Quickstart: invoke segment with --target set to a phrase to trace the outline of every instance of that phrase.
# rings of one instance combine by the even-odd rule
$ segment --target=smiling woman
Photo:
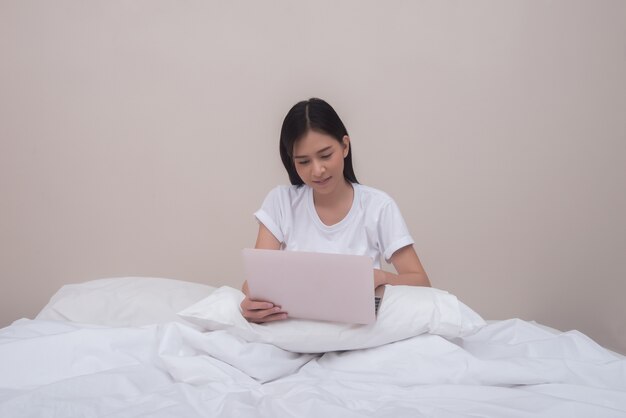
[[[280,154],[292,185],[277,187],[268,194],[260,210],[254,213],[260,225],[255,248],[265,249],[366,255],[372,258],[374,267],[374,287],[386,285],[413,285],[430,286],[429,280],[413,247],[414,241],[394,200],[384,192],[359,184],[353,170],[350,138],[344,125],[333,108],[322,99],[313,98],[294,105],[284,119],[280,139]],[[271,302],[251,300],[246,296],[241,305],[244,316],[251,322],[266,322],[288,318],[286,313]],[[381,270],[380,257],[393,264],[397,274]],[[247,295],[247,282],[243,282],[243,291]]]
[[[313,189],[315,208],[322,222],[329,226],[339,223],[348,213],[353,203],[353,188],[350,182],[343,177],[344,161],[349,152],[350,146],[348,136],[344,135],[341,142],[334,140],[331,136],[313,131],[312,130],[294,144],[294,154],[295,168],[298,175],[304,183]]]

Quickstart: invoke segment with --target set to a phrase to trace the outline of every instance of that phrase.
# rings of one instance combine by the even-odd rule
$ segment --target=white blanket
[[[267,344],[246,342],[226,331],[202,332],[191,326],[175,322],[139,327],[116,328],[41,320],[20,320],[0,331],[0,417],[234,417],[362,417],[626,417],[626,359],[607,350],[578,332],[557,333],[535,324],[519,320],[493,322],[472,336],[454,339],[427,334],[375,348],[317,355],[292,353]]]

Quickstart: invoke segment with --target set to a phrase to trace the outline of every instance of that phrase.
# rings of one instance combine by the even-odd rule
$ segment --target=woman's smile
[[[332,177],[333,176],[330,176],[322,180],[313,180],[313,184],[314,183],[319,186],[323,186],[327,184]]]

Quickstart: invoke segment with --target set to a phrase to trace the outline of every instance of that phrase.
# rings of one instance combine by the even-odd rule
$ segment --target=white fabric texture
[[[243,293],[238,290],[225,286],[218,289],[206,298],[180,312],[181,317],[207,330],[226,330],[250,342],[261,342],[271,344],[286,350],[301,353],[318,353],[341,350],[351,350],[378,346],[412,337],[424,333],[436,334],[448,337],[458,337],[472,334],[485,324],[482,318],[450,293],[435,288],[410,286],[386,286],[385,293],[379,309],[376,322],[369,325],[359,325],[297,319],[290,319],[262,324],[249,323],[241,314],[240,304],[244,297]]]
[[[519,320],[498,321],[487,325],[471,336],[452,339],[426,334],[371,349],[329,353],[319,356],[291,353],[267,344],[251,343],[222,331],[207,333],[176,323],[125,328],[113,328],[66,322],[23,319],[0,331],[0,413],[1,417],[114,417],[188,418],[245,416],[250,417],[371,417],[380,418],[425,417],[451,418],[468,417],[521,418],[588,417],[623,418],[626,414],[626,359],[604,349],[579,332],[553,333],[531,323]]]
[[[176,313],[209,295],[216,288],[202,284],[163,278],[139,277],[121,277],[94,280],[82,283],[66,285],[56,292],[48,303],[37,316],[37,319],[50,320],[58,320],[112,326],[137,326],[182,320]]]
[[[425,333],[396,342],[366,349],[318,354],[294,353],[263,342],[250,342],[225,330],[206,332],[187,323],[170,322],[143,326],[116,326],[122,319],[128,323],[145,321],[146,311],[130,309],[124,319],[109,315],[113,326],[87,324],[60,320],[19,320],[0,330],[0,417],[22,418],[31,417],[189,418],[214,417],[304,417],[453,418],[468,417],[521,418],[588,417],[621,418],[626,417],[626,358],[603,348],[578,331],[562,333],[537,324],[520,320],[491,321],[472,334],[453,338]],[[85,319],[85,299],[66,296],[62,310],[79,314]],[[153,309],[169,310],[171,301],[162,293],[150,302]],[[80,296],[80,286],[88,295],[95,285],[105,286],[106,282],[73,285],[74,293]],[[186,282],[172,281],[163,290],[192,289]],[[459,316],[470,315],[469,322],[481,320],[468,309]],[[133,299],[131,292],[120,290],[121,294]],[[111,298],[118,308],[120,299]]]
[[[277,186],[267,195],[261,207],[255,214],[256,219],[266,226],[269,230],[282,244],[284,249],[294,251],[324,252],[370,256],[374,262],[374,267],[379,269],[381,256],[388,261],[395,251],[414,242],[398,207],[394,200],[384,192],[364,185],[353,184],[354,192],[353,204],[349,212],[343,220],[332,226],[325,225],[320,219],[314,206],[312,189],[308,186]]]

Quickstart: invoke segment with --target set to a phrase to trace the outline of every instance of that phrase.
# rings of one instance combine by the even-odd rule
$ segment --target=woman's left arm
[[[393,285],[404,285],[425,286],[430,287],[431,285],[427,275],[412,245],[408,245],[395,251],[390,260],[398,274],[376,269],[374,271],[375,287],[388,284]]]

